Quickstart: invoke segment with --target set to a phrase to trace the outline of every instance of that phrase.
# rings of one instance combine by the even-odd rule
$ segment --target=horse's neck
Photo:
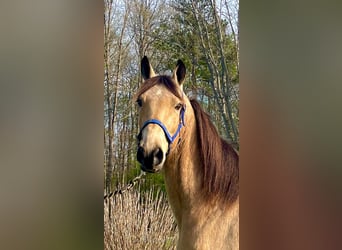
[[[181,141],[178,146],[172,145],[178,148],[172,148],[174,151],[170,158],[165,169],[165,181],[170,203],[171,205],[179,226],[182,224],[182,219],[185,213],[193,210],[200,196],[200,192],[197,192],[200,186],[200,179],[197,174],[196,168],[200,167],[199,164],[202,164],[198,156],[200,155],[198,151],[199,149],[196,127],[196,123],[194,115],[186,117],[186,125],[180,136],[181,136]]]
[[[177,221],[179,232],[179,236],[178,249],[238,249],[238,200],[232,204],[228,212],[227,207],[213,204],[203,199],[200,189],[201,183],[201,178],[198,174],[202,163],[199,156],[199,143],[197,135],[195,116],[187,117],[185,130],[181,134],[181,142],[177,145],[177,140],[171,149],[170,156],[166,163],[164,170],[166,187],[170,204]]]

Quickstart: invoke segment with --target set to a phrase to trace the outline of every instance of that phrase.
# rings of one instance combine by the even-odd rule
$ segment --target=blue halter
[[[169,144],[169,148],[170,148],[170,144],[172,144],[180,132],[181,128],[184,126],[185,126],[184,118],[184,114],[186,109],[185,105],[183,105],[180,111],[180,116],[179,114],[180,119],[179,120],[179,124],[176,132],[171,136],[164,124],[160,121],[156,119],[152,119],[145,121],[142,127],[138,136],[138,140],[139,138],[140,140],[143,129],[150,124],[155,124],[160,126],[164,132],[167,140]]]

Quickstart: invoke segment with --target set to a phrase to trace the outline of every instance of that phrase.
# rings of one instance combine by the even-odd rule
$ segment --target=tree
[[[120,93],[120,89],[119,85],[122,77],[123,63],[123,59],[125,58],[128,51],[127,41],[125,41],[125,35],[127,27],[128,14],[130,10],[128,5],[124,3],[121,5],[112,1],[114,0],[105,0],[104,27],[104,56],[105,80],[104,78],[105,94],[105,137],[107,145],[105,155],[105,164],[106,168],[105,175],[105,184],[106,192],[110,192],[113,173],[115,162],[113,157],[115,148],[114,137],[116,129],[116,123],[118,103],[118,97]]]
[[[207,103],[208,109],[213,109],[214,113],[218,115],[219,122],[217,124],[218,128],[229,139],[234,142],[238,143],[238,122],[237,118],[238,108],[238,98],[236,94],[238,78],[238,55],[237,38],[235,34],[234,22],[231,18],[227,21],[222,19],[223,13],[229,13],[228,17],[232,17],[231,10],[225,10],[219,13],[215,1],[177,0],[173,2],[173,7],[178,13],[175,17],[176,22],[180,23],[173,28],[176,30],[169,43],[178,48],[182,55],[189,55],[186,61],[190,62],[191,93],[205,95],[200,97],[202,101]],[[214,106],[218,109],[210,107],[210,99],[214,99]],[[234,32],[228,33],[228,23]],[[227,2],[224,6],[228,6]]]

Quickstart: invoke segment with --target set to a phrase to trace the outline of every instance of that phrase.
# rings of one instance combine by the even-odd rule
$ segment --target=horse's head
[[[144,81],[141,86],[136,95],[136,99],[139,112],[139,118],[140,132],[138,136],[138,142],[137,159],[141,164],[142,170],[149,172],[156,172],[162,169],[171,148],[172,143],[176,140],[181,129],[184,124],[184,120],[185,106],[183,96],[182,84],[185,78],[186,70],[183,62],[179,60],[175,69],[172,77],[166,76],[156,76],[146,56],[141,60],[141,71]]]

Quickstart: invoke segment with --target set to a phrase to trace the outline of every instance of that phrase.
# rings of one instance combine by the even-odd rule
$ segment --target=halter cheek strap
[[[155,124],[160,126],[164,132],[164,133],[169,144],[169,148],[170,148],[170,144],[172,144],[180,132],[181,128],[184,126],[185,126],[184,118],[184,114],[186,109],[185,105],[181,108],[179,118],[180,116],[179,124],[176,132],[171,136],[164,124],[160,121],[156,119],[151,119],[146,121],[143,125],[138,136],[138,138],[141,138],[141,135],[144,128],[150,124]]]

